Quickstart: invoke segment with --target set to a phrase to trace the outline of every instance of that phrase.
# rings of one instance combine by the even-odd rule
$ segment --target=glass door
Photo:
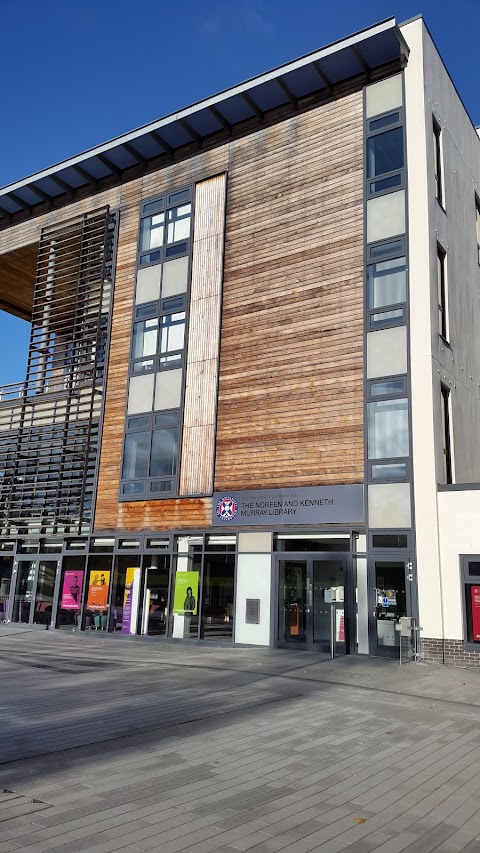
[[[232,640],[233,634],[233,619],[235,568],[235,553],[229,553],[225,554],[213,553],[204,555],[202,584],[201,639]],[[187,598],[183,604],[187,605]]]
[[[49,625],[51,623],[57,566],[57,560],[47,560],[39,559],[38,563],[37,578],[33,611],[33,624]]]
[[[169,609],[169,595],[170,559],[168,555],[146,555],[144,559],[144,586],[141,630],[142,634],[161,636],[166,635]]]
[[[373,611],[374,623],[373,650],[378,656],[399,657],[401,637],[400,622],[401,618],[412,615],[411,590],[412,586],[410,582],[411,576],[407,578],[408,565],[406,560],[374,559],[374,594],[375,598]]]
[[[13,556],[2,556],[0,559],[0,622],[9,620],[9,602],[11,582],[13,563]]]
[[[330,654],[332,650],[331,645],[334,644],[334,657],[346,653],[345,614],[345,567],[344,560],[314,560],[312,561],[313,583],[313,643],[320,649]]]
[[[34,589],[37,561],[25,559],[18,561],[15,579],[15,588],[11,621],[13,622],[29,624],[34,596]]]
[[[311,590],[308,575],[308,559],[291,560],[278,559],[279,579],[279,598],[278,639],[280,643],[307,647],[307,598],[311,598]]]
[[[280,644],[321,651],[331,654],[333,641],[335,655],[346,654],[345,578],[345,559],[319,558],[317,554],[315,557],[299,559],[278,559],[279,597],[278,624],[278,640]]]

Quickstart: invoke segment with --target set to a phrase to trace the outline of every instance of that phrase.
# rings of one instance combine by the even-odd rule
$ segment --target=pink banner
[[[68,610],[80,610],[81,602],[81,598],[83,583],[84,572],[82,570],[78,571],[65,571],[63,579],[63,583],[61,601],[61,608]]]

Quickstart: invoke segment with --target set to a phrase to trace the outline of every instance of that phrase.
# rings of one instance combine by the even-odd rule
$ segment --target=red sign
[[[480,642],[480,586],[471,586],[471,599],[472,621],[472,635],[473,642]]]

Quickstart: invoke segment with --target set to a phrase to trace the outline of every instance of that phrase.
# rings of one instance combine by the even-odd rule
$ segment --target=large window
[[[435,192],[438,201],[443,207],[443,190],[442,159],[441,129],[434,117],[432,126],[433,132],[433,142],[434,164]]]
[[[178,493],[179,456],[185,353],[192,222],[192,187],[187,187],[144,203],[141,212],[139,232],[138,261],[133,322],[126,423],[119,499],[128,500],[171,497]]]

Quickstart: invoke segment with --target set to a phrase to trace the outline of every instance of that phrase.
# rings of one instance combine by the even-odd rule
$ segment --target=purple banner
[[[128,590],[126,599],[123,610],[121,633],[126,634],[130,634],[131,621],[132,605],[133,585],[133,581]]]

